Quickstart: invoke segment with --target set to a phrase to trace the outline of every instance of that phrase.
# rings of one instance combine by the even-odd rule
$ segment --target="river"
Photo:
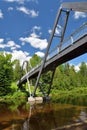
[[[52,103],[50,102],[37,104],[31,105],[27,102],[24,102],[20,103],[20,101],[14,101],[14,103],[0,103],[0,130],[69,130],[87,130],[87,106],[79,105],[66,104],[56,103]]]

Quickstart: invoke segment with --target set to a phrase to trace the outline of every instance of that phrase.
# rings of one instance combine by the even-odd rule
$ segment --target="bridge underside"
[[[58,66],[70,60],[72,60],[72,59],[77,57],[87,52],[87,34],[86,34],[72,44],[69,45],[69,46],[62,50],[57,54],[53,57],[46,61],[43,69],[42,72],[43,73],[47,71],[52,70]],[[34,70],[33,71],[28,73],[28,77],[29,79],[36,78],[39,72],[41,66],[40,66]],[[26,83],[27,79],[26,81],[26,75],[22,77],[17,84],[19,86],[24,83]]]
[[[54,67],[56,67],[64,63],[77,57],[87,52],[87,34],[85,35],[72,44],[70,45],[62,51],[57,55],[56,54],[53,58],[46,62],[45,67],[45,71],[48,70],[54,69]]]

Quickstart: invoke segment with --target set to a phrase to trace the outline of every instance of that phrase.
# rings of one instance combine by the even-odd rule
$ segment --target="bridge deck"
[[[71,44],[62,50],[57,54],[55,55],[51,58],[46,61],[43,69],[42,72],[43,73],[49,70],[51,70],[56,67],[59,66],[59,65],[64,63],[70,60],[83,54],[87,52],[87,34],[85,34]],[[33,69],[27,74],[29,79],[33,78],[37,76],[40,69],[41,65]],[[17,83],[18,87],[19,86],[27,81],[26,79],[26,75],[24,75]]]

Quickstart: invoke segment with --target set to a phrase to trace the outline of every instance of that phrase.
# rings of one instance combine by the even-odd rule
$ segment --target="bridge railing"
[[[62,51],[71,45],[74,45],[72,44],[76,42],[74,41],[78,41],[77,40],[81,38],[79,37],[85,36],[83,35],[87,34],[87,23],[84,23],[80,28],[73,33],[67,38],[62,42],[57,45],[54,49],[50,51],[47,57],[47,61],[48,60]],[[62,45],[61,47],[60,49],[60,45]]]
[[[34,67],[29,70],[28,74],[32,73],[33,71],[40,67],[40,66],[42,62],[42,61]]]
[[[87,34],[87,23],[84,24],[77,30],[66,39],[61,43],[62,45],[60,51],[59,49],[60,43],[50,52],[49,53],[47,57],[46,61],[53,57],[65,49],[71,45],[74,45],[72,44],[76,42],[75,41],[79,40],[78,39],[86,34]],[[32,73],[34,71],[40,67],[42,63],[43,59],[42,61],[29,71],[28,74]]]

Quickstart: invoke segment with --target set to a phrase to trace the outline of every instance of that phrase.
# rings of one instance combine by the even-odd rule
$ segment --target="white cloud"
[[[13,41],[9,41],[5,44],[3,43],[4,41],[4,39],[0,39],[0,48],[11,48],[9,49],[14,50],[18,48],[21,48],[21,46],[17,44]]]
[[[40,26],[36,26],[36,25],[32,28],[31,32],[32,31],[31,37],[32,36],[34,35],[34,37],[39,37],[42,35],[42,32],[40,32],[41,28]],[[38,32],[38,35],[36,36],[36,32]]]
[[[12,11],[13,9],[13,7],[10,7],[9,6],[8,11]]]
[[[28,0],[26,1],[33,2],[34,2],[38,4],[38,0]]]
[[[56,29],[55,34],[58,35],[61,33],[61,30],[57,28]],[[53,30],[49,29],[48,32],[50,34],[53,32],[51,31]]]
[[[39,35],[38,35],[34,32],[30,34],[30,36],[35,38],[39,38]]]
[[[38,49],[42,50],[46,48],[48,43],[47,40],[48,39],[40,39],[38,35],[34,33],[33,33],[28,37],[24,37],[26,38],[21,37],[20,40],[21,41],[24,43],[27,43],[25,42],[30,43],[31,46],[35,48],[40,48]]]
[[[75,66],[75,70],[77,73],[80,69],[81,63],[77,64],[79,65],[73,65]],[[87,66],[87,63],[86,64]]]
[[[3,14],[1,9],[0,12],[0,18],[3,18]]]
[[[80,69],[79,66],[80,68],[81,63],[80,63],[76,65],[72,64],[70,64],[70,66],[74,65],[74,68],[77,73]]]
[[[31,56],[30,57],[28,52],[24,52],[20,50],[19,51],[15,50],[12,52],[12,61],[16,59],[18,59],[19,60],[21,65],[22,65],[25,60],[30,61],[28,60],[32,57]]]
[[[3,53],[11,54],[12,56],[12,60],[11,58],[12,61],[17,60],[19,60],[20,62],[21,67],[24,61],[28,61],[33,57],[29,56],[29,53],[25,51],[19,50],[20,51],[15,50],[12,52],[7,52],[7,51]]]
[[[39,26],[34,26],[32,29],[33,33],[34,32],[37,30],[38,31],[42,28]]]
[[[58,35],[61,33],[61,30],[57,28],[56,29],[55,34]]]
[[[36,54],[40,57],[44,57],[45,54],[42,52],[39,51],[34,54]]]
[[[16,45],[14,41],[8,41],[7,44],[8,47],[12,47]]]
[[[87,16],[87,14],[83,12],[78,12],[77,10],[74,14],[74,18],[77,19],[82,18],[86,18]]]
[[[62,31],[62,27],[59,25],[57,25],[55,33],[56,35],[60,35]]]
[[[17,44],[13,41],[8,41],[7,43],[7,47],[10,47],[12,51],[13,50],[14,50],[18,48],[21,48],[21,46]]]
[[[2,38],[0,38],[0,43],[3,43],[4,41],[4,39]]]
[[[52,32],[51,28],[50,30],[49,28],[48,33],[51,34]]]
[[[59,24],[56,28],[55,33],[55,35],[60,35],[62,30],[62,28]],[[51,28],[50,30],[49,28],[48,33],[51,34],[52,32]]]
[[[16,2],[20,4],[24,4],[24,2],[33,2],[38,3],[38,0],[4,0],[4,1],[12,3],[12,2]]]
[[[31,17],[37,17],[39,13],[37,10],[37,12],[34,10],[30,10],[23,6],[19,7],[17,7],[17,10],[22,12],[30,16]]]
[[[6,45],[0,44],[0,48],[2,48],[2,49],[6,47],[4,46]]]
[[[28,9],[23,6],[19,7],[17,7],[17,10],[22,12],[26,14],[30,14],[29,11],[29,9]]]
[[[2,49],[6,47],[6,44],[3,44],[4,40],[3,38],[0,38],[0,48],[2,48]]]
[[[76,65],[75,67],[75,71],[77,72],[81,69],[80,68],[79,69],[80,65]]]
[[[5,0],[3,1],[10,2],[18,2],[19,4],[23,4],[25,0]]]

